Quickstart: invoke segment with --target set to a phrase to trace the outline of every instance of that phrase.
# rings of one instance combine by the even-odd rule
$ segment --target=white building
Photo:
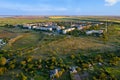
[[[103,30],[93,30],[89,31],[86,31],[87,36],[88,35],[95,34],[102,34],[103,32]]]
[[[70,67],[70,73],[72,74],[73,73],[77,73],[77,72],[76,68],[78,67]]]
[[[69,28],[64,30],[63,29],[63,34],[65,34],[71,31],[75,30],[75,28]]]
[[[0,39],[0,47],[4,46],[4,45],[7,43],[3,41],[3,39]]]
[[[31,26],[27,26],[23,25],[23,28],[28,29],[32,29],[32,27]]]
[[[93,33],[95,31],[93,30],[89,31],[86,31],[86,34],[89,35]]]
[[[33,29],[37,29],[38,26],[34,26],[36,25],[32,26]]]
[[[82,25],[78,25],[80,26],[76,26],[77,30],[82,30],[83,29]]]
[[[35,29],[46,31],[52,31],[52,28],[50,27],[36,27]]]
[[[32,25],[33,26],[36,24],[29,23],[28,24],[24,24],[23,27],[24,28],[32,29]]]
[[[71,27],[77,26],[76,25],[76,24],[72,24]]]
[[[56,29],[58,31],[66,28],[63,26],[57,26]]]

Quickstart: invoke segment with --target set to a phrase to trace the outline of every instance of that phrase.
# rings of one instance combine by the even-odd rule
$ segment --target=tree
[[[111,75],[110,78],[110,80],[117,80],[117,78],[113,75]]]
[[[70,58],[73,59],[76,57],[73,55],[71,55]]]
[[[0,65],[3,66],[5,65],[7,61],[5,57],[1,57],[0,60]]]
[[[27,56],[26,59],[27,62],[31,62],[33,58],[32,56]]]
[[[60,77],[63,73],[63,71],[60,71],[58,73]]]
[[[27,64],[27,68],[30,69],[32,69],[34,65],[32,64]]]
[[[21,61],[20,64],[22,66],[19,66],[23,69],[26,65],[26,61]]]
[[[59,63],[63,63],[63,59],[61,57],[59,60]]]
[[[78,67],[76,69],[78,72],[82,70],[80,69],[82,68]]]
[[[25,76],[22,72],[20,73],[21,79],[22,80],[27,80],[27,76]]]
[[[42,61],[40,58],[38,61],[39,65]]]
[[[15,64],[10,64],[9,68],[12,69],[16,68],[15,67]]]
[[[51,69],[51,70],[55,68],[52,64],[49,68]]]
[[[97,61],[99,62],[103,62],[102,57],[101,55],[97,55],[96,58]]]
[[[59,78],[60,76],[58,72],[55,76],[55,78]]]
[[[55,62],[56,60],[55,56],[54,58],[53,56],[51,59],[52,62]]]
[[[82,68],[84,69],[88,69],[89,67],[90,66],[86,63],[82,63]]]
[[[0,67],[0,75],[4,75],[3,74],[7,69],[4,67]]]
[[[119,57],[115,56],[117,57],[113,57],[110,61],[110,64],[116,66],[118,65],[119,61]]]
[[[26,61],[21,61],[20,64],[22,65],[26,65]]]
[[[107,78],[106,74],[102,72],[99,77],[99,79],[104,80],[108,79]]]
[[[93,80],[97,80],[98,79],[94,76],[93,75]]]

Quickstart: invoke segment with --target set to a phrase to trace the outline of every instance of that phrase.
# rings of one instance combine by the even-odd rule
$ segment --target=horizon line
[[[53,16],[120,16],[120,15],[0,15],[0,16],[4,17],[4,16],[8,17],[6,16],[10,17],[13,16],[11,17],[18,16],[48,16],[46,17]]]

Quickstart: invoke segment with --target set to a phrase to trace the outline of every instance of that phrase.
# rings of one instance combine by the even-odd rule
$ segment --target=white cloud
[[[112,6],[119,2],[120,0],[105,0],[106,4],[104,5],[108,6]]]

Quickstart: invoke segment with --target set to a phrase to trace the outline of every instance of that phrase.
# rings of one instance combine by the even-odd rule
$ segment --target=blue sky
[[[120,0],[0,0],[0,15],[120,15]]]

